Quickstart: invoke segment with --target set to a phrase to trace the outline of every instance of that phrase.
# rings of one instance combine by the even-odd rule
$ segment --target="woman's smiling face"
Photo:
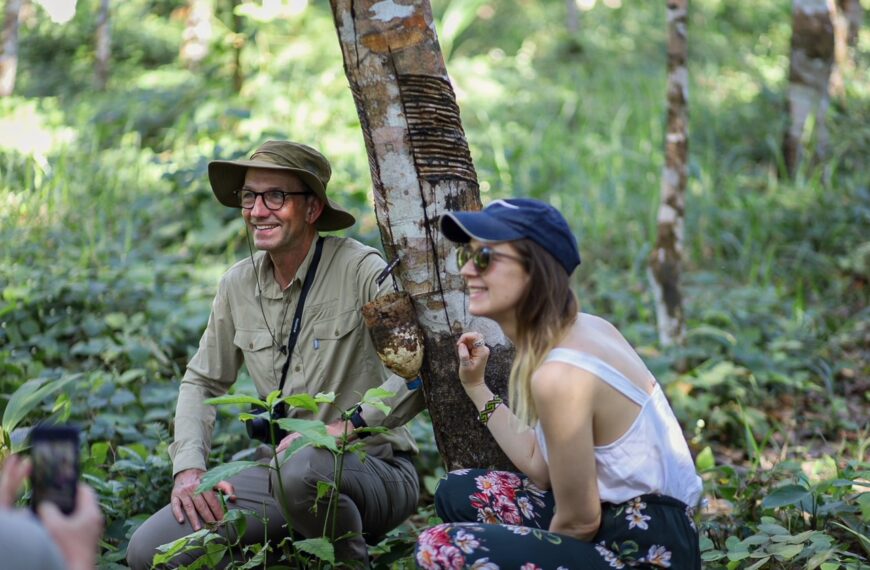
[[[475,265],[473,257],[460,268],[460,273],[465,279],[469,302],[469,312],[474,315],[490,318],[501,324],[512,321],[515,317],[515,308],[525,291],[529,281],[529,275],[517,251],[510,242],[492,243],[485,244],[473,239],[468,245],[472,251],[478,251],[485,246],[491,249],[489,264],[484,271],[479,271]]]

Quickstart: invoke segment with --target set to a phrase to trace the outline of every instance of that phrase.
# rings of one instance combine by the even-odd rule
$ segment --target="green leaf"
[[[302,408],[316,413],[319,408],[318,404],[314,397],[308,394],[293,394],[295,395],[288,396],[283,399],[291,408]]]
[[[331,564],[335,562],[334,548],[327,538],[315,538],[298,541],[293,541],[293,546],[298,550],[312,555],[319,559],[327,562]]]
[[[242,394],[232,394],[206,399],[204,403],[215,406],[224,405],[236,405],[243,404],[259,406],[265,408],[267,403],[253,396]]]
[[[372,404],[373,405],[381,400],[390,398],[395,396],[397,393],[378,387],[367,389],[360,403]]]
[[[315,420],[308,420],[293,418],[285,418],[277,420],[278,425],[283,429],[289,432],[297,432],[317,447],[324,447],[333,451],[338,451],[335,438],[326,433],[326,426],[321,421]]]
[[[200,484],[196,490],[197,495],[210,490],[217,484],[222,481],[226,480],[239,473],[255,467],[268,468],[266,465],[252,461],[238,461],[223,464],[207,471],[203,476]]]
[[[707,446],[696,456],[696,467],[699,472],[703,472],[715,468],[715,459],[711,448]]]
[[[770,556],[765,556],[757,561],[757,562],[746,568],[746,570],[756,570],[760,568],[770,560]]]
[[[801,485],[789,484],[776,489],[761,501],[764,508],[777,508],[790,505],[794,505],[811,499],[812,495],[808,489]]]
[[[335,402],[336,396],[334,392],[330,392],[326,393],[321,392],[315,395],[315,401],[319,404],[331,404]]]
[[[82,377],[82,374],[74,374],[58,380],[47,382],[43,379],[34,379],[24,383],[12,394],[5,408],[2,421],[3,432],[10,433],[17,427],[19,423],[50,396],[74,380]]]
[[[773,543],[768,548],[768,552],[780,559],[785,560],[789,560],[801,553],[804,549],[804,545],[800,544],[793,544]]]

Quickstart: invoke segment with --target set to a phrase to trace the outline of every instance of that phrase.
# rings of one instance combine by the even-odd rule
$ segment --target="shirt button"
[[[302,369],[298,366],[296,366],[295,371],[299,372]]]
[[[252,349],[253,349],[253,343],[249,343],[249,348]]]

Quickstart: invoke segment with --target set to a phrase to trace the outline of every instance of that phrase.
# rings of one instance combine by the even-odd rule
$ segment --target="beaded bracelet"
[[[496,395],[493,398],[486,402],[482,410],[480,410],[478,417],[479,421],[485,426],[487,425],[490,418],[498,407],[499,405],[503,404],[503,399]]]

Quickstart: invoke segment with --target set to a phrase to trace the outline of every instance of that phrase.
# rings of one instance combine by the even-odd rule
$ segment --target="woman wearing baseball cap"
[[[461,384],[479,411],[479,417],[521,473],[465,469],[449,473],[436,491],[436,510],[445,523],[425,531],[419,538],[415,559],[421,568],[572,568],[671,567],[691,570],[700,568],[698,537],[692,514],[702,490],[686,441],[661,388],[632,347],[614,326],[600,317],[578,312],[578,302],[570,287],[570,275],[581,262],[576,241],[561,213],[543,202],[527,199],[498,200],[479,212],[451,212],[441,218],[441,230],[449,240],[459,243],[459,268],[466,281],[470,313],[495,320],[517,348],[509,383],[510,407],[484,384],[484,370],[490,352],[481,333],[465,332],[457,343]]]

